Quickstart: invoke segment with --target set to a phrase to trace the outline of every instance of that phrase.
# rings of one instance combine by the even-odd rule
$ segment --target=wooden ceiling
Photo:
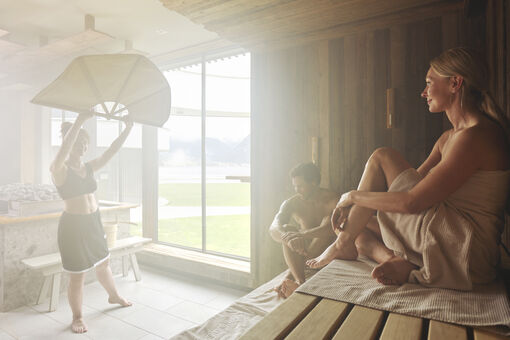
[[[206,29],[216,33],[221,37],[229,40],[251,50],[287,46],[315,40],[329,39],[367,30],[375,29],[436,16],[448,11],[457,10],[463,7],[463,0],[160,0],[164,6],[183,15],[195,23],[200,24]]]

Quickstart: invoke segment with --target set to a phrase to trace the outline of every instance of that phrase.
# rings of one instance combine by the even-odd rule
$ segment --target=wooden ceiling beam
[[[237,0],[209,0],[205,1],[201,0],[160,0],[161,3],[166,7],[183,15],[187,17],[198,11],[205,10],[208,8],[213,8],[222,4],[226,2],[234,2]]]
[[[296,0],[260,0],[251,2],[249,1],[238,1],[229,1],[208,10],[195,13],[192,14],[189,18],[205,24],[219,19],[220,18],[225,18],[243,16],[250,12],[254,12],[261,11],[267,8],[286,2]]]
[[[241,45],[251,51],[268,50],[283,48],[308,43],[315,41],[336,39],[344,37],[349,35],[362,33],[423,20],[425,20],[440,16],[447,13],[463,10],[463,2],[450,3],[452,2],[438,5],[421,7],[406,11],[406,15],[402,15],[398,13],[394,13],[383,17],[370,19],[344,25],[340,25],[323,30],[310,32],[298,35],[281,37],[279,39],[255,37],[251,40],[245,40],[233,37],[230,40]]]
[[[260,20],[243,22],[239,24],[224,24],[202,23],[206,29],[216,32],[228,33],[232,32],[236,32],[240,34],[249,34],[253,32],[261,32],[278,30],[297,33],[317,30],[367,19],[381,16],[393,13],[397,11],[400,12],[417,7],[425,5],[442,3],[445,1],[435,0],[426,0],[424,4],[417,5],[418,1],[412,1],[400,0],[391,2],[397,7],[391,9],[386,6],[380,6],[383,1],[377,0],[367,0],[363,2],[368,8],[359,7],[334,6],[326,10],[317,5],[310,7],[306,6],[301,8],[295,12],[287,12],[285,15],[260,18]]]
[[[382,27],[412,20],[418,20],[436,15],[440,15],[445,11],[461,8],[463,4],[462,0],[394,0],[390,1],[374,0],[217,0],[160,0],[168,9],[177,11],[197,23],[203,25],[205,29],[215,32],[220,36],[247,48],[293,44],[304,41],[326,39],[331,36],[343,36],[363,30],[368,30],[372,27]]]

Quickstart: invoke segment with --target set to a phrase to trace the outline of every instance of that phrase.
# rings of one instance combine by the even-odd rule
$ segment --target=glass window
[[[172,107],[170,117],[163,129],[160,129],[158,137],[159,167],[158,231],[158,240],[161,242],[200,249],[202,248],[201,167],[201,107],[202,87],[201,64],[184,67],[166,72],[165,74],[172,90]]]
[[[171,70],[165,73],[172,90],[172,109],[170,118],[158,135],[159,167],[158,241],[175,245],[193,248],[205,252],[220,253],[235,257],[250,258],[250,186],[249,182],[250,170],[250,56],[246,54],[212,61],[207,61],[205,65],[206,73],[202,78],[203,64],[198,64]],[[205,109],[203,117],[202,89],[205,85]]]
[[[242,257],[249,258],[250,254],[250,186],[249,182],[250,170],[250,58],[248,54],[219,60],[209,61],[206,65],[206,106],[207,110],[205,147],[206,153],[206,249],[210,251],[229,254]]]

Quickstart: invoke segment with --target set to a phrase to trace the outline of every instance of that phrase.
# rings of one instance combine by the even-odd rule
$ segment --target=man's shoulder
[[[281,206],[283,207],[281,208],[287,208],[289,209],[293,207],[298,203],[300,199],[299,194],[298,196],[297,194],[290,197],[284,201],[283,202]]]

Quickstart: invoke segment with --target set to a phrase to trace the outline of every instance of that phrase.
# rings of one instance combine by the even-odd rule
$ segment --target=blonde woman
[[[80,114],[73,124],[64,121],[61,129],[63,140],[62,144],[50,168],[54,184],[65,203],[65,209],[59,221],[58,234],[58,243],[64,270],[70,273],[70,280],[68,288],[68,299],[73,315],[73,320],[71,326],[72,331],[76,333],[82,333],[87,331],[87,327],[82,318],[82,307],[84,278],[85,272],[95,267],[97,279],[109,294],[108,302],[126,307],[132,304],[118,294],[109,264],[109,253],[98,208],[98,204],[94,194],[97,186],[93,173],[104,166],[118,151],[126,139],[133,125],[131,120],[126,120],[126,128],[105,152],[99,157],[85,164],[82,159],[88,147],[90,139],[86,131],[81,128],[84,122],[93,116],[84,114]]]
[[[471,290],[473,285],[491,282],[497,275],[496,267],[499,261],[499,249],[500,235],[504,225],[504,213],[510,185],[510,156],[508,120],[495,103],[488,90],[488,71],[485,62],[472,49],[456,48],[445,51],[431,62],[426,77],[426,86],[421,96],[426,99],[430,113],[445,113],[454,128],[443,133],[422,165],[416,170],[395,150],[384,148],[376,150],[368,160],[358,188],[342,195],[332,216],[332,224],[338,235],[336,241],[318,257],[307,262],[310,267],[318,268],[335,259],[355,259],[359,254],[367,256],[380,264],[372,271],[372,276],[383,284],[399,285],[409,281],[427,286]]]

